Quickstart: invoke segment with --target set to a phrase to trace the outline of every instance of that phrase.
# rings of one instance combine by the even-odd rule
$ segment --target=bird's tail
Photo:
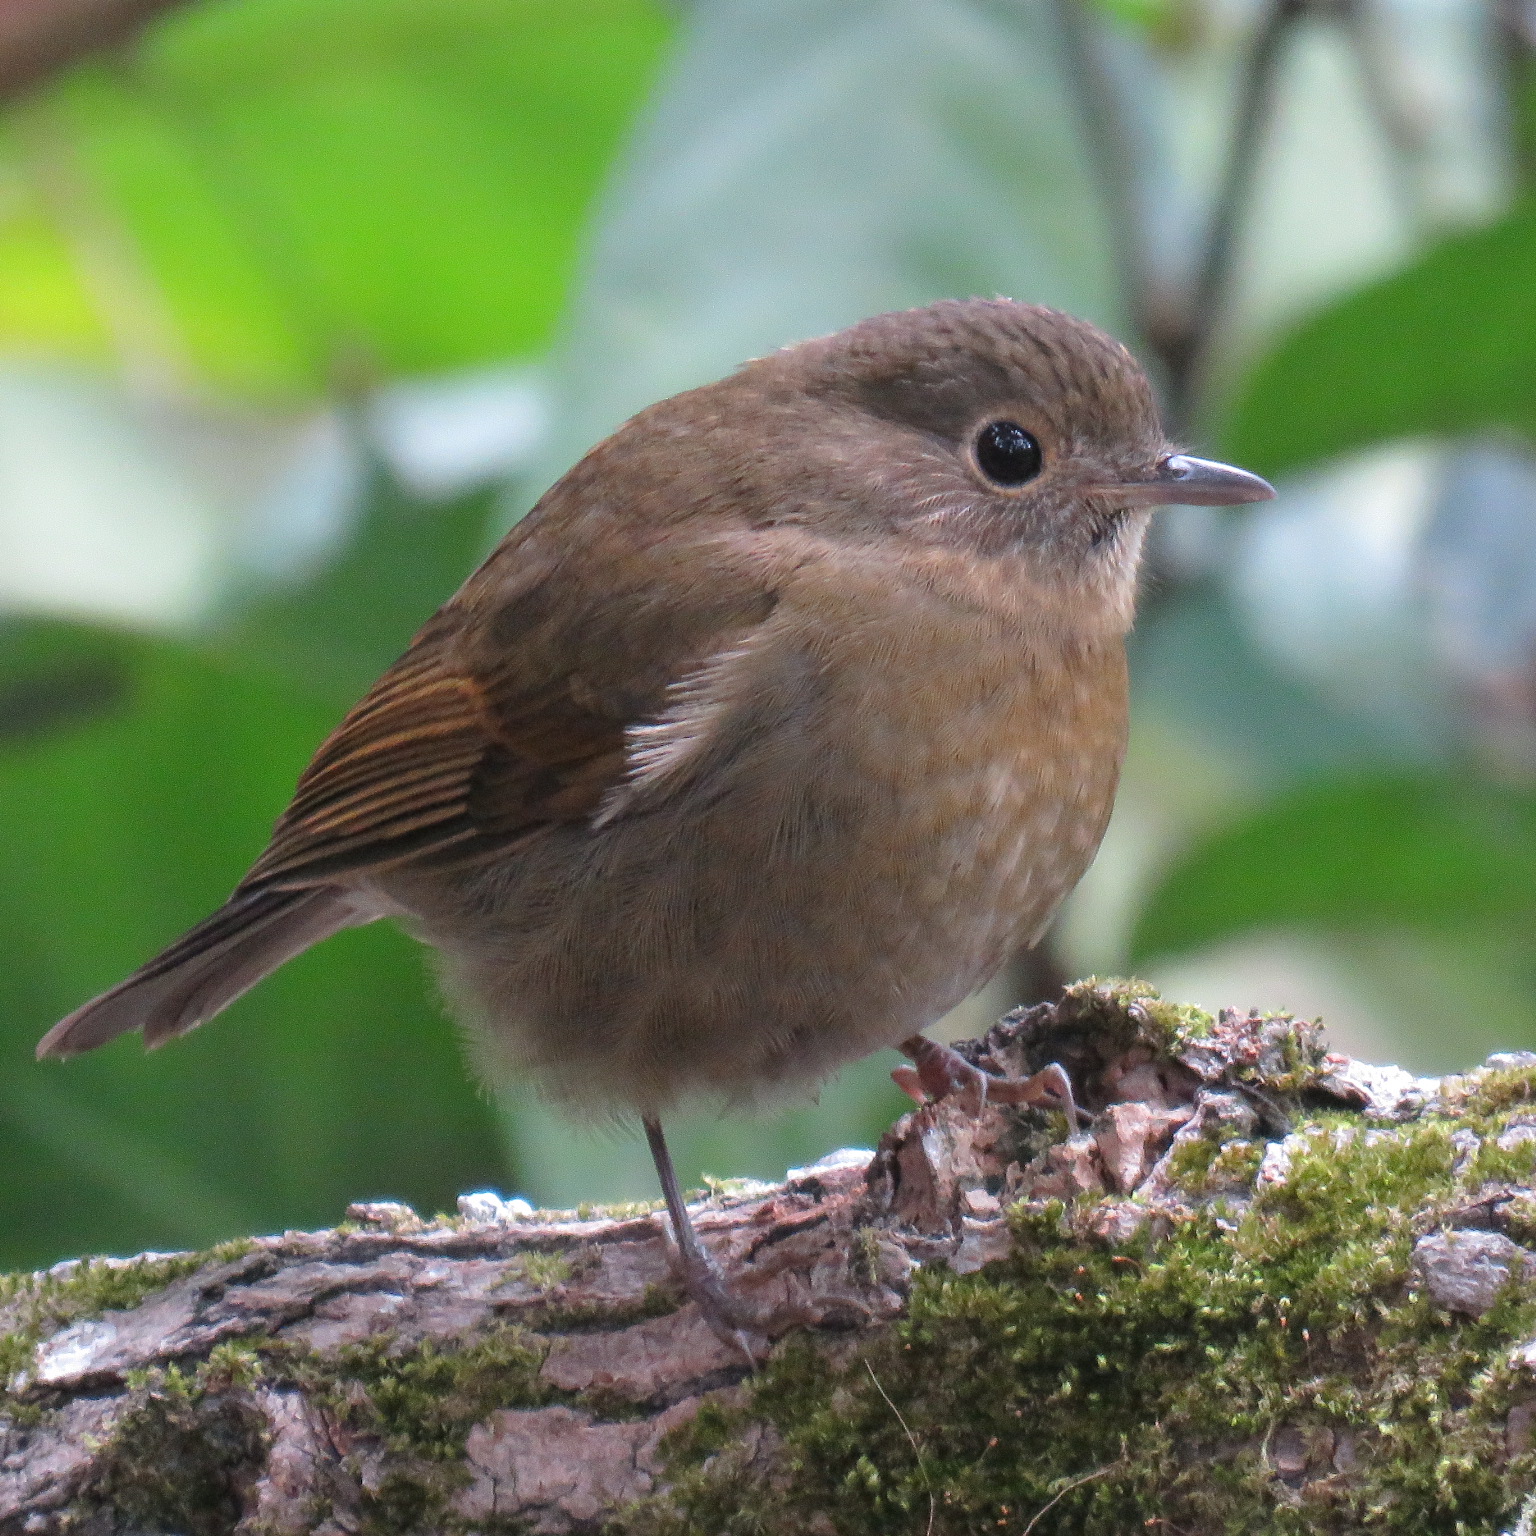
[[[87,1051],[137,1027],[142,1029],[146,1047],[153,1048],[211,1018],[272,971],[307,948],[343,928],[369,920],[374,914],[359,909],[335,888],[237,892],[227,903],[133,974],[56,1024],[38,1044],[37,1057],[65,1057]]]

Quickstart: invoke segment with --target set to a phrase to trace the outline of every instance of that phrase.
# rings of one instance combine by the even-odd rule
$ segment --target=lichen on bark
[[[776,1186],[726,1185],[693,1208],[705,1239],[772,1320],[772,1353],[752,1377],[673,1287],[659,1219],[647,1210],[536,1214],[477,1195],[463,1217],[424,1222],[402,1207],[362,1207],[337,1231],[264,1238],[213,1255],[165,1256],[8,1280],[0,1297],[0,1534],[259,1533],[586,1531],[620,1535],[930,1532],[1494,1532],[1514,1528],[1536,1474],[1536,1057],[1506,1056],[1464,1076],[1430,1081],[1329,1056],[1315,1024],[1174,1007],[1139,984],[1088,982],[1056,1004],[1015,1014],[964,1050],[986,1068],[1018,1075],[1061,1060],[1093,1119],[1070,1140],[1062,1116],[990,1106],[976,1119],[945,1103],[904,1116],[873,1156],[839,1155]]]

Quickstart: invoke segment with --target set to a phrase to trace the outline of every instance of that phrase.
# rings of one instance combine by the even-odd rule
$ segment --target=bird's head
[[[964,548],[985,559],[1023,555],[1033,576],[1055,587],[1096,589],[1129,603],[1144,534],[1154,508],[1166,504],[1232,505],[1267,499],[1275,493],[1265,481],[1242,470],[1185,455],[1167,441],[1147,378],[1128,350],[1096,327],[1059,311],[1004,300],[971,299],[880,315],[749,364],[736,378],[759,387],[764,405],[753,430],[774,441],[775,517],[819,523],[824,529]]]

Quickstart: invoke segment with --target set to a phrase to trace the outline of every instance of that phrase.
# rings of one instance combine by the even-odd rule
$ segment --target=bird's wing
[[[626,731],[663,712],[671,686],[761,624],[777,600],[762,574],[716,561],[702,583],[685,561],[657,565],[642,557],[629,562],[620,579],[610,570],[576,581],[567,563],[525,580],[499,581],[495,559],[431,622],[317,751],[264,853],[241,883],[241,889],[300,887],[397,863],[455,861],[509,845],[550,823],[590,818],[626,773]]]

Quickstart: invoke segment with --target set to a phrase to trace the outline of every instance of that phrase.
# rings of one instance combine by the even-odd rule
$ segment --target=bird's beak
[[[1272,499],[1276,494],[1273,487],[1261,477],[1230,465],[1175,453],[1161,458],[1148,476],[1103,487],[1102,494],[1113,497],[1123,505],[1152,506],[1173,504],[1186,505],[1237,505]]]

